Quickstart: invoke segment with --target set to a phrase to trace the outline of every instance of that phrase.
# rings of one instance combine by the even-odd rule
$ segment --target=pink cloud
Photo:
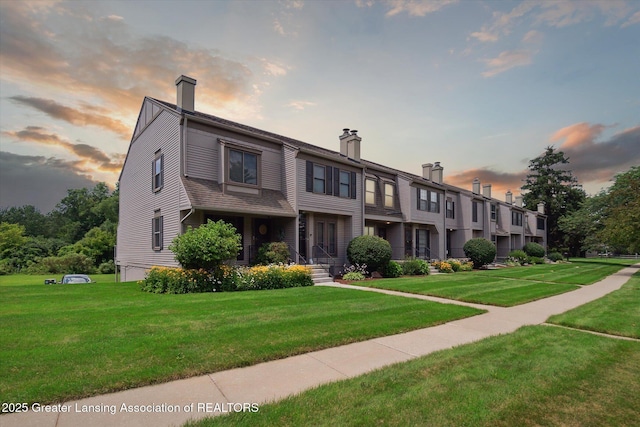
[[[599,137],[606,128],[606,126],[600,124],[590,125],[585,122],[583,122],[568,126],[557,131],[552,136],[550,140],[554,142],[564,140],[559,147],[562,149],[567,149],[576,147],[587,144],[593,144],[595,140]]]

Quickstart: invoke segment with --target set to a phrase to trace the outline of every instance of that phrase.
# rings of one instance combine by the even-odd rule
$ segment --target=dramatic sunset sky
[[[494,196],[501,198],[508,188],[518,195],[529,162],[551,144],[567,153],[574,174],[591,195],[608,186],[613,175],[640,163],[640,0],[560,1],[401,0],[284,1],[28,1],[0,0],[0,207],[33,204],[46,214],[66,193],[66,189],[93,185],[97,181],[116,183],[144,95],[175,103],[175,80],[181,73],[197,79],[195,109],[338,151],[342,128],[358,129],[362,142],[362,158],[421,175],[421,163],[441,161],[446,182],[470,189],[474,177],[493,185]]]

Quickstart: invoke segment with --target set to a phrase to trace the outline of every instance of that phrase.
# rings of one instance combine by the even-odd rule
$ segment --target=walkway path
[[[20,426],[57,427],[73,426],[163,426],[180,425],[188,420],[209,416],[240,409],[242,404],[260,404],[277,400],[322,384],[357,376],[378,368],[495,335],[513,332],[521,326],[541,324],[551,315],[561,313],[601,297],[620,288],[640,267],[640,263],[631,267],[625,268],[597,283],[563,294],[509,308],[464,303],[432,297],[338,284],[328,285],[483,308],[487,313],[437,326],[309,353],[247,367],[99,396],[47,407],[55,412],[34,412],[31,407],[28,412],[0,416],[0,427]]]

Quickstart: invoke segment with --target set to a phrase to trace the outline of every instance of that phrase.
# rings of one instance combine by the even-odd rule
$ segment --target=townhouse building
[[[471,191],[444,184],[444,169],[438,162],[423,165],[420,176],[361,159],[361,138],[356,130],[344,129],[338,139],[339,149],[334,151],[194,110],[196,80],[181,75],[176,81],[177,97],[175,104],[148,97],[144,99],[120,177],[120,218],[118,226],[116,260],[123,281],[144,279],[145,271],[154,265],[178,266],[168,245],[176,236],[209,220],[223,220],[234,225],[243,238],[237,263],[250,263],[263,243],[275,241],[286,242],[295,262],[328,264],[333,274],[347,262],[346,249],[352,238],[365,234],[377,235],[390,242],[395,260],[411,256],[432,259],[463,256],[462,245],[472,237],[484,237],[496,243],[499,258],[533,240],[546,246],[546,218],[541,205],[537,211],[525,210],[519,197],[513,202],[509,192],[503,202],[491,197],[491,185],[485,185],[481,194],[479,181],[473,181]]]

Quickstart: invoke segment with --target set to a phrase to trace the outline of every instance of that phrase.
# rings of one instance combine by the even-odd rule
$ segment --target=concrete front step
[[[312,269],[311,276],[314,284],[323,283],[328,283],[333,282],[333,279],[329,273],[324,268],[317,266],[311,266],[311,271]]]

